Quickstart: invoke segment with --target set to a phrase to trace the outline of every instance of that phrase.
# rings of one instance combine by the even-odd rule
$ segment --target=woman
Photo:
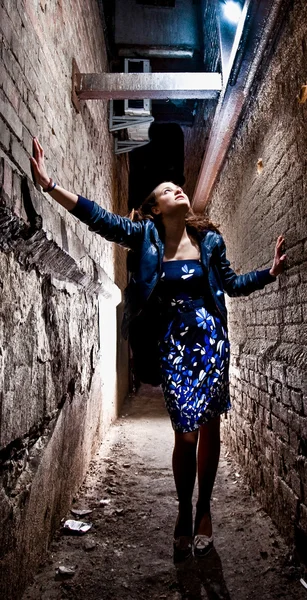
[[[35,137],[34,142],[34,156],[31,161],[35,179],[55,200],[105,238],[125,246],[133,251],[133,271],[125,293],[126,303],[123,330],[124,336],[130,331],[132,342],[145,331],[144,340],[148,342],[146,327],[140,327],[140,319],[148,315],[147,324],[154,322],[159,356],[159,376],[175,434],[175,442],[173,454],[173,471],[179,502],[179,509],[174,534],[174,558],[179,560],[191,555],[193,543],[195,555],[205,555],[213,545],[210,501],[219,459],[220,447],[220,415],[230,409],[228,385],[229,345],[227,334],[227,316],[224,297],[224,289],[230,296],[247,295],[273,281],[282,272],[285,256],[280,249],[284,240],[281,235],[277,240],[272,268],[237,276],[229,265],[223,240],[216,228],[204,217],[196,217],[191,210],[189,200],[181,188],[172,182],[160,183],[145,201],[138,212],[137,221],[107,212],[95,203],[60,188],[48,176],[45,168],[43,149]],[[192,496],[197,472],[198,478],[198,497],[194,526],[192,515]]]

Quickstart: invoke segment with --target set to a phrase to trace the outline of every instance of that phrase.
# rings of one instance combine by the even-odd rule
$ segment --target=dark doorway
[[[173,181],[182,186],[184,182],[184,136],[181,127],[175,123],[167,123],[165,124],[153,123],[149,130],[150,143],[130,153],[129,209],[138,207],[155,186],[164,181]]]

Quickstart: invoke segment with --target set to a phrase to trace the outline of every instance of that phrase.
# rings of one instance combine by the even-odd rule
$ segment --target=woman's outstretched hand
[[[70,211],[72,211],[78,202],[78,197],[77,195],[66,190],[55,183],[49,188],[51,181],[47,173],[44,160],[44,151],[36,136],[33,140],[33,151],[34,157],[30,158],[34,178],[36,183],[38,184],[49,193],[54,200]]]
[[[286,258],[286,254],[282,254],[282,246],[284,242],[284,238],[281,234],[277,240],[275,248],[275,253],[272,267],[270,270],[270,274],[275,277],[276,277],[283,271],[284,267],[284,262]]]
[[[44,151],[37,138],[35,137],[33,140],[33,149],[34,157],[31,157],[30,160],[32,166],[35,182],[44,188],[48,186],[50,179],[47,173],[44,160]]]

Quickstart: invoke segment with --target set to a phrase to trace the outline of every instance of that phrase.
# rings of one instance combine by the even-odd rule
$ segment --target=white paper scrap
[[[64,524],[64,528],[69,530],[70,531],[80,533],[85,533],[92,527],[92,523],[85,523],[81,521],[70,520],[66,520]]]

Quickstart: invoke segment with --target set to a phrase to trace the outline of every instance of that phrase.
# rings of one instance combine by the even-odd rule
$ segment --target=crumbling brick
[[[12,452],[10,467],[3,471],[1,506],[0,541],[2,559],[0,570],[0,596],[9,600],[21,597],[24,588],[46,551],[46,544],[68,508],[72,496],[82,481],[91,456],[127,392],[127,347],[125,342],[118,343],[118,364],[110,349],[118,332],[116,325],[116,303],[126,283],[126,252],[98,239],[62,207],[36,189],[31,181],[29,157],[32,151],[32,137],[37,136],[45,148],[47,171],[58,183],[71,190],[88,196],[110,210],[126,213],[128,174],[126,156],[114,157],[113,139],[108,130],[107,102],[84,102],[79,116],[71,103],[71,80],[72,58],[76,57],[84,71],[102,72],[108,69],[102,23],[97,2],[90,2],[85,19],[83,2],[75,2],[73,12],[69,2],[49,3],[45,13],[33,2],[1,0],[0,5],[1,56],[0,61],[0,136],[1,232],[0,273],[3,317],[0,344],[5,350],[5,381],[1,388],[1,416],[0,447],[3,457]],[[98,294],[107,298],[107,310],[99,311]],[[27,182],[28,196],[25,202],[23,183]],[[57,465],[66,477],[61,482]],[[34,458],[30,448],[37,443]],[[104,361],[98,355],[99,344]],[[33,461],[27,462],[27,452]]]
[[[273,284],[245,299],[229,299],[230,338],[237,351],[231,362],[240,367],[242,395],[238,394],[238,381],[231,370],[233,417],[225,423],[225,441],[237,452],[255,491],[286,537],[293,542],[297,525],[307,536],[306,505],[306,475],[302,465],[305,460],[307,408],[307,303],[307,256],[305,152],[307,137],[304,105],[300,106],[293,91],[293,81],[281,75],[290,71],[300,82],[305,63],[301,47],[302,28],[307,25],[307,6],[297,0],[287,18],[269,69],[259,78],[254,96],[250,101],[211,198],[210,213],[212,220],[220,223],[232,264],[240,272],[271,266],[277,235],[284,234],[287,257],[285,273]],[[238,437],[235,444],[232,435],[242,426],[241,416],[244,411],[245,431],[249,431],[249,438]],[[262,481],[254,471],[258,455],[262,457]],[[265,167],[259,177],[255,167],[260,156]],[[282,77],[283,95],[278,92],[276,83]],[[255,410],[254,402],[259,403],[261,410]],[[246,451],[251,457],[246,463]]]

